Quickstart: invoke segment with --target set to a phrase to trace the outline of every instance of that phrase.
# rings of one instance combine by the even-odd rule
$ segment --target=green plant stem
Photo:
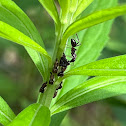
[[[57,86],[59,85],[63,78],[59,78],[59,80],[56,74],[55,76],[55,83],[52,85],[48,84],[47,86],[47,90],[43,93],[40,93],[38,97],[37,103],[39,103],[45,106],[50,107],[51,102]],[[51,71],[54,63],[57,57],[58,61],[59,60],[64,50],[63,49],[60,53],[60,55],[58,55],[59,46],[63,32],[65,26],[60,24],[61,25],[56,26],[58,25],[55,25],[56,37],[54,49],[52,60],[53,60],[52,63],[53,63],[51,67],[49,67],[49,72]]]
[[[52,85],[48,84],[47,89],[44,93],[39,94],[39,96],[37,102],[38,103],[39,103],[45,106],[50,107],[51,102],[56,89],[56,88],[60,83],[63,79],[64,78],[60,78]]]
[[[54,94],[56,88],[55,85],[50,85],[50,83],[47,87],[47,89],[44,93],[40,94],[40,96],[38,102],[39,103],[45,106],[49,107]]]
[[[37,102],[45,106],[50,107],[51,102],[57,86],[61,81],[60,78],[58,82],[57,78],[58,79],[56,74],[55,76],[55,80],[56,82],[52,85],[48,84],[47,89],[44,93],[39,94],[39,96]],[[53,59],[52,57],[53,63],[54,63],[56,59],[56,56],[59,60],[59,58],[62,56],[57,57],[56,53],[57,55],[57,52],[61,38],[62,30],[61,28],[57,28],[57,25],[56,27],[56,37],[55,46],[53,54]],[[52,69],[52,68],[48,69],[50,70],[49,73]],[[53,68],[53,65],[52,66]]]
[[[59,57],[57,57],[57,50],[58,50],[60,41],[61,39],[62,32],[61,23],[59,26],[55,26],[55,29],[56,33],[55,31],[56,35],[55,44],[54,48],[53,57],[52,56],[53,64],[55,62],[56,58],[56,56],[58,59]]]
[[[53,84],[53,85],[48,84],[47,86],[47,90],[43,93],[39,93],[38,100],[37,98],[37,103],[39,103],[48,107],[50,106],[52,98],[53,98],[54,93],[56,89],[56,85]],[[61,28],[60,30],[61,27],[59,23],[59,25],[55,24],[55,34],[56,36],[54,50],[52,60],[52,64],[50,66],[52,67],[49,67],[48,74],[49,72],[48,76],[52,70],[53,65],[56,59],[56,56],[60,40],[61,36],[60,38],[61,32]],[[49,80],[49,76],[48,79],[46,80]]]

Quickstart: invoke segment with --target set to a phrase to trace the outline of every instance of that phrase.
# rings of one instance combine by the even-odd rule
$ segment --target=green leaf
[[[80,67],[74,69],[69,71],[65,74],[64,78],[69,76],[72,75],[82,75],[97,76],[126,76],[126,55],[121,55],[123,56],[118,56],[110,58],[108,58],[96,61]]]
[[[50,112],[48,108],[44,106],[40,105],[42,104],[35,103],[37,104],[33,104],[29,106],[20,113],[19,114],[8,126],[49,126],[50,122]]]
[[[95,77],[74,88],[67,93],[59,99],[51,109],[51,113],[53,114],[61,112],[75,107],[79,106],[96,101],[100,100],[114,96],[121,95],[126,93],[126,77],[122,76],[114,77],[106,76],[108,77]]]
[[[75,63],[74,61],[74,65],[72,65],[66,70],[68,70],[84,65],[94,61],[100,56],[102,50],[106,44],[109,38],[108,36],[113,22],[113,20],[112,20],[105,22],[94,26],[86,29],[78,33],[79,40],[81,44],[80,46],[76,48],[77,50],[76,55],[77,53],[77,57]],[[86,80],[87,78],[87,76],[80,76],[76,75],[74,76],[70,76],[70,77],[65,79],[63,86],[61,90],[60,95],[58,95],[58,99],[67,92],[71,89],[75,87]],[[86,15],[88,15],[94,11],[103,9],[112,7],[117,5],[117,0],[107,0],[103,1],[99,0],[96,0],[84,11],[83,16]],[[70,53],[70,49],[66,49],[66,51],[67,53],[64,54],[69,55]],[[69,40],[68,45],[70,45],[70,41]],[[74,81],[71,80],[75,79],[74,80]]]
[[[12,121],[15,117],[15,115],[11,109],[1,96],[0,97],[0,123],[4,125],[6,125]]]
[[[77,8],[78,2],[78,0],[70,0],[62,1],[64,0],[59,0],[59,1],[61,8],[60,14],[61,18],[61,20],[63,31],[64,32],[69,25],[73,22],[72,17],[73,19],[73,15]]]
[[[74,16],[73,15],[77,8],[78,4],[78,0],[71,0],[70,3],[69,13],[73,14],[72,15],[72,17],[69,18],[71,18]]]
[[[79,0],[77,8],[73,16],[73,20],[85,10],[93,1],[94,0]]]
[[[12,26],[22,32],[36,42],[41,46],[44,47],[44,45],[40,35],[32,22],[26,14],[11,0],[0,0],[0,20]],[[48,64],[47,63],[46,58],[42,57],[44,56],[40,54],[34,50],[30,48],[25,47],[25,48],[34,62],[42,76],[43,76],[43,79],[46,80],[45,72],[46,72],[48,68]]]
[[[60,126],[61,123],[65,116],[66,116],[67,112],[68,111],[63,111],[65,112],[58,113],[56,114],[51,116],[51,121],[50,126]]]
[[[56,24],[59,24],[59,16],[55,5],[54,0],[39,0],[39,1],[50,15],[53,19]]]
[[[61,10],[60,9],[61,13],[61,23],[63,24],[67,24],[69,22],[68,19],[68,15],[70,7],[70,0],[58,0],[59,4],[60,4]]]
[[[63,51],[66,43],[66,41],[69,36],[74,34],[77,33],[77,32],[90,27],[97,24],[101,23],[114,18],[118,16],[120,16],[126,13],[126,5],[121,5],[123,6],[119,6],[112,8],[106,9],[99,11],[93,13],[85,17],[80,19],[69,26],[66,30],[63,36],[60,46],[60,47]]]
[[[77,55],[76,62],[74,62],[74,66],[72,68],[78,67],[89,63],[96,60],[101,54],[101,52],[106,45],[107,41],[108,43],[109,36],[109,32],[110,32],[113,21],[114,20],[110,20],[106,22],[104,22],[102,23],[89,28],[82,31],[78,33],[79,39],[81,44],[77,49]],[[106,1],[97,0],[97,3],[96,1],[92,2],[95,4],[93,4],[88,8],[84,14],[90,13],[92,7],[93,9],[92,11],[100,10],[105,8],[109,8],[117,5],[117,0],[104,0]],[[95,9],[94,7],[95,5]]]
[[[1,21],[0,22],[0,37],[10,40],[16,43],[30,48],[37,51],[38,52],[44,55],[49,61],[50,63],[51,59],[50,56],[48,54],[45,50],[44,48],[43,48],[38,44],[31,39],[27,36],[22,33],[13,27]]]

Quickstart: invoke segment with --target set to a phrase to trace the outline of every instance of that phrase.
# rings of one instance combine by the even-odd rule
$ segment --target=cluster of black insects
[[[68,65],[70,65],[71,62],[75,62],[76,56],[76,52],[75,54],[76,48],[75,47],[79,46],[79,39],[77,34],[76,34],[78,41],[77,43],[75,40],[76,39],[71,39],[71,47],[72,45],[71,49],[71,53],[72,59],[71,60],[67,60],[66,57],[66,56],[63,52],[62,58],[61,56],[59,63],[57,59],[56,60],[54,64],[52,72],[50,72],[50,77],[49,84],[53,85],[54,81],[55,77],[54,79],[54,74],[58,74],[56,75],[61,77],[64,76],[64,72],[66,69]],[[42,93],[44,93],[44,91],[47,85],[47,82],[43,83],[39,91]],[[53,97],[54,99],[56,97],[58,90],[62,88],[62,82],[61,82],[58,87],[57,87]]]

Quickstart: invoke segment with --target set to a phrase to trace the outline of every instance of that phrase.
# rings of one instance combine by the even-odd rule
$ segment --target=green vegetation
[[[40,3],[48,13],[54,22],[55,30],[55,41],[52,55],[49,54],[49,50],[46,49],[43,41],[39,33],[34,25],[27,15],[22,11],[14,1],[10,0],[0,0],[0,37],[8,40],[23,46],[26,50],[39,71],[42,78],[42,83],[47,82],[46,90],[38,93],[38,88],[35,84],[34,87],[37,91],[38,97],[36,100],[37,102],[33,104],[29,103],[29,106],[27,107],[16,116],[8,105],[0,95],[0,124],[7,126],[15,126],[19,125],[24,126],[59,126],[67,112],[67,110],[90,103],[112,97],[121,95],[126,93],[126,55],[121,55],[110,58],[100,59],[96,61],[99,57],[103,49],[106,45],[109,38],[108,36],[113,23],[113,19],[119,16],[126,14],[126,4],[122,5],[118,5],[118,0],[64,0],[60,0],[56,1],[52,0],[39,0]],[[53,84],[49,84],[50,78],[50,72],[52,72],[56,58],[59,62],[64,52],[66,56],[71,54],[71,49],[67,48],[67,44],[70,45],[70,39],[76,37],[75,34],[77,33],[79,37],[80,45],[76,49],[76,60],[73,64],[69,62],[70,64],[64,73],[63,77],[59,76],[55,73],[53,73],[55,79]],[[106,46],[112,50],[117,50],[124,47],[117,41],[114,48],[109,44]],[[57,87],[63,80],[63,85],[62,89],[58,90],[57,97],[53,98],[54,94],[57,89]],[[6,76],[0,74],[2,79],[3,79],[2,83],[10,85],[11,84],[10,80],[6,80]],[[12,94],[10,92],[9,96],[15,99],[20,99],[20,95],[16,95],[17,91],[13,95],[13,91],[10,87]],[[116,105],[116,101],[122,105],[126,104],[124,99],[114,99]],[[28,66],[32,73],[35,73],[27,62],[24,66],[26,70]],[[23,92],[30,92],[30,89],[26,90]],[[27,81],[27,77],[32,78],[30,75],[25,77]],[[13,86],[17,86],[16,91],[19,88],[17,84]],[[60,7],[60,11],[58,11],[57,7]],[[25,86],[21,86],[22,90]],[[49,28],[48,30],[44,32],[49,32]],[[35,80],[34,83],[38,83]],[[108,100],[107,102],[112,102]],[[35,92],[32,92],[33,95]],[[72,58],[68,58],[68,60]],[[43,18],[44,21],[44,15]]]

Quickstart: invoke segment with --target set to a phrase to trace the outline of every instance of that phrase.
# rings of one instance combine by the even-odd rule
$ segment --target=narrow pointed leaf
[[[121,95],[126,93],[126,77],[122,76],[114,77],[106,76],[108,77],[96,77],[87,81],[80,85],[74,88],[67,93],[59,99],[51,109],[51,113],[53,114],[61,112],[75,107],[79,106],[96,101],[100,100],[114,96]]]
[[[62,41],[60,47],[62,49],[64,49],[66,41],[69,36],[74,34],[84,29],[88,28],[92,26],[106,21],[114,18],[121,15],[126,14],[126,5],[121,5],[123,6],[119,6],[112,8],[106,9],[99,11],[93,13],[85,17],[80,19],[69,26],[66,30],[63,36]]]
[[[8,126],[49,126],[50,122],[50,112],[48,108],[44,106],[40,105],[42,104],[35,103],[37,104],[33,104],[29,106],[20,113],[19,114]]]
[[[72,75],[82,75],[97,76],[126,76],[126,55],[121,55],[123,56],[118,56],[110,58],[108,58],[96,61],[80,67],[74,69],[69,71],[65,74],[64,78],[69,76]]]
[[[59,22],[59,16],[55,5],[54,0],[39,0],[39,1],[50,15],[56,24],[60,23]]]
[[[94,0],[79,0],[77,8],[73,16],[73,20],[74,19],[84,11],[93,1]]]
[[[0,22],[0,37],[7,39],[16,43],[30,48],[37,51],[38,52],[42,54],[46,57],[47,57],[50,62],[51,60],[51,59],[47,52],[42,47],[27,36],[22,33],[16,29],[9,25],[1,21]]]
[[[11,0],[0,0],[0,20],[12,26],[20,31],[31,38],[33,40],[43,47],[44,49],[44,45],[40,35],[32,22],[26,14]],[[46,78],[46,77],[44,73],[46,72],[48,68],[48,64],[47,63],[46,58],[42,57],[44,56],[42,55],[36,51],[30,48],[26,47],[25,48],[34,62],[37,67],[39,71],[43,77],[44,81]]]
[[[10,123],[15,117],[15,115],[11,109],[1,96],[0,97],[0,123],[4,125],[6,125]]]

